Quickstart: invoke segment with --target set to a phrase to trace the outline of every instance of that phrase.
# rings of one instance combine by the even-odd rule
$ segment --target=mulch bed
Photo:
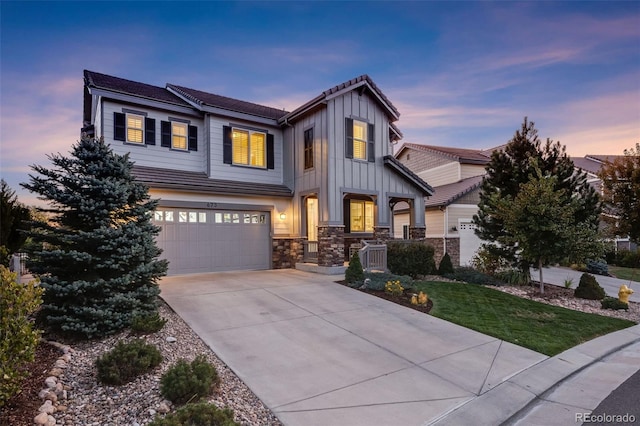
[[[429,313],[433,307],[433,303],[430,298],[425,305],[415,305],[411,304],[411,299],[415,292],[408,290],[404,290],[402,296],[394,296],[384,291],[370,290],[366,289],[362,290],[356,288],[355,289],[375,296],[384,299],[388,300],[400,305],[425,313]],[[341,280],[343,281],[335,281],[338,283],[349,287],[346,282],[347,281]]]
[[[33,419],[38,413],[38,409],[42,404],[42,400],[38,397],[38,393],[45,387],[44,382],[55,362],[61,355],[60,350],[53,346],[44,342],[40,342],[36,349],[34,361],[24,366],[22,369],[29,372],[28,376],[24,379],[20,387],[20,391],[10,399],[0,412],[0,426],[29,426],[33,425]]]

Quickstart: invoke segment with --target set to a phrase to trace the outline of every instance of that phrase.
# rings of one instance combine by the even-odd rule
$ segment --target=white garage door
[[[476,225],[470,222],[459,222],[460,262],[460,266],[470,265],[472,259],[483,242],[475,233]]]
[[[163,228],[157,238],[158,245],[163,251],[161,258],[169,260],[169,275],[192,273],[241,270],[270,269],[271,260],[270,219],[268,212],[193,209],[179,208],[159,208],[154,214],[154,222]]]

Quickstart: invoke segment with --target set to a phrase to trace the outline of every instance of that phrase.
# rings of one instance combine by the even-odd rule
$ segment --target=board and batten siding
[[[245,182],[250,182],[270,184],[283,184],[284,179],[283,170],[283,135],[281,129],[238,120],[229,121],[231,120],[215,116],[209,116],[207,125],[208,137],[210,144],[209,148],[210,154],[209,171],[209,176],[213,179],[220,179]],[[240,165],[225,164],[223,156],[223,126],[236,126],[240,128],[265,132],[274,135],[274,169],[259,168]]]
[[[125,106],[104,100],[102,104],[102,133],[95,133],[103,135],[105,140],[117,154],[122,155],[129,153],[131,159],[136,165],[196,172],[206,172],[206,151],[204,137],[204,126],[203,120],[196,117],[178,114],[168,111],[156,110],[140,106]],[[155,119],[155,145],[151,145],[130,143],[114,140],[114,112],[122,113],[123,109],[144,112],[147,118]],[[169,121],[169,116],[190,121],[190,125],[198,127],[198,151],[182,151],[161,146],[161,121]]]

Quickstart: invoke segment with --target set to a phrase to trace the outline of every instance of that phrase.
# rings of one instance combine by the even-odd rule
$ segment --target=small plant
[[[140,334],[149,334],[154,333],[159,331],[163,328],[167,321],[167,320],[163,318],[156,312],[151,314],[135,316],[132,320],[131,329],[133,333]]]
[[[587,272],[593,274],[601,275],[605,276],[609,276],[608,267],[606,261],[602,260],[588,260],[586,266]]]
[[[564,280],[564,287],[568,289],[572,288],[573,284],[573,279],[572,279],[568,277]]]
[[[592,300],[602,300],[605,296],[605,292],[603,288],[598,283],[593,275],[586,273],[584,273],[581,277],[579,284],[574,293],[575,297]]]
[[[130,382],[140,375],[146,373],[159,365],[162,361],[162,356],[158,350],[154,345],[148,344],[143,339],[136,339],[129,342],[120,341],[114,348],[97,359],[95,364],[98,372],[98,380],[102,383],[110,385],[121,385]]]
[[[428,301],[428,297],[424,292],[420,291],[419,294],[413,294],[411,300],[411,304],[414,305],[425,305]]]
[[[203,403],[188,404],[180,408],[174,413],[169,414],[162,418],[158,417],[152,422],[148,424],[151,426],[240,426],[234,420],[234,412],[229,408],[221,409],[212,404],[201,402]]]
[[[495,276],[498,280],[510,285],[526,285],[530,284],[531,278],[529,270],[524,271],[520,269],[516,268],[510,268],[496,273]]]
[[[203,355],[198,355],[190,364],[182,359],[176,362],[161,378],[161,394],[169,400],[177,404],[181,404],[198,400],[210,394],[214,385],[218,383],[218,375],[214,366],[208,362]]]
[[[440,262],[438,269],[438,275],[444,276],[446,274],[455,272],[454,271],[453,265],[449,255],[446,251],[443,257]]]
[[[363,268],[359,256],[358,252],[356,250],[350,260],[349,266],[345,272],[345,279],[348,284],[355,284],[362,283],[365,278]]]
[[[400,281],[396,280],[397,281],[388,281],[385,285],[385,292],[391,295],[391,296],[398,297],[402,295],[404,290],[404,289],[401,284]]]
[[[461,267],[455,269],[454,273],[446,275],[446,278],[469,283],[473,284],[486,285],[491,285],[498,286],[503,285],[503,282],[487,274],[478,271],[472,268],[466,267]]]
[[[40,331],[35,329],[30,317],[39,307],[42,302],[42,288],[38,286],[36,281],[32,281],[27,284],[21,284],[17,282],[17,275],[10,272],[5,266],[0,266],[0,408],[4,405],[6,401],[19,391],[22,380],[27,373],[22,367],[28,362],[33,361],[40,336]]]
[[[612,297],[605,297],[601,302],[601,306],[603,309],[624,310],[628,310],[628,304],[623,302],[616,298]]]
[[[389,273],[373,272],[365,273],[365,278],[369,280],[366,283],[366,290],[383,291],[387,281],[399,281],[406,291],[415,287],[412,278],[408,276],[400,276]]]

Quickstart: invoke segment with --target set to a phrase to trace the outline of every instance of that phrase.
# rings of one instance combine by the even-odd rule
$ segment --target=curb
[[[511,424],[540,399],[552,391],[564,381],[606,357],[630,345],[640,341],[640,325],[636,325],[591,340],[538,363],[517,374],[495,387],[427,424],[432,425],[472,424],[486,425]]]

